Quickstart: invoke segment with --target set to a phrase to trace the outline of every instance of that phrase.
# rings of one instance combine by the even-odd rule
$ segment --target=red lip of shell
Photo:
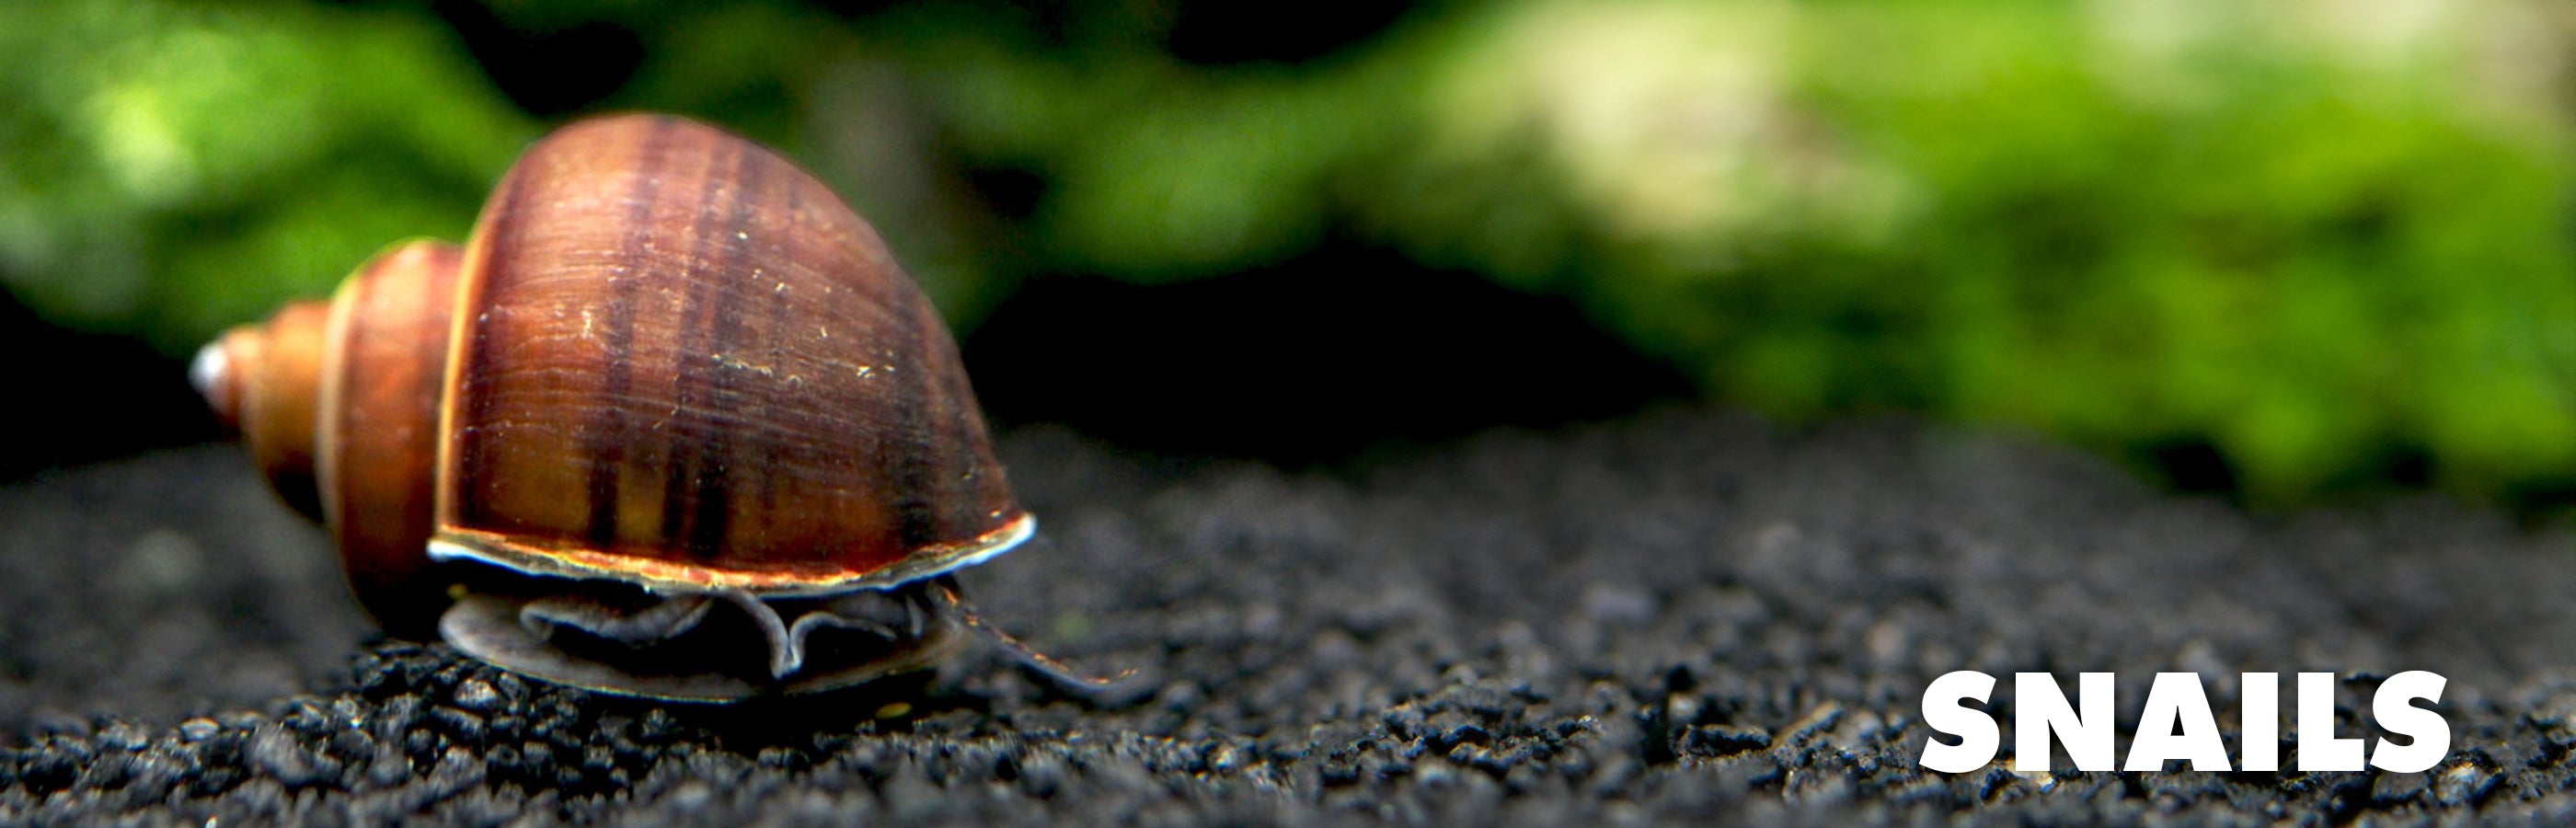
[[[450,529],[429,542],[429,556],[438,560],[471,560],[539,576],[606,579],[632,583],[656,592],[696,592],[741,591],[764,597],[825,595],[872,589],[887,589],[979,564],[1020,546],[1035,534],[1036,517],[1023,513],[1000,528],[966,541],[925,546],[892,565],[869,571],[854,571],[824,562],[782,565],[757,569],[694,564],[585,548],[571,544],[544,548],[501,533]]]

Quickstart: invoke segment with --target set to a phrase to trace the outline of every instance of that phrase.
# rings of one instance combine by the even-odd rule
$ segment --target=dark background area
[[[0,294],[0,346],[31,357],[24,361],[22,403],[7,406],[6,428],[19,436],[0,457],[0,477],[13,479],[47,468],[78,465],[146,451],[214,440],[223,436],[220,428],[186,378],[186,366],[141,341],[119,335],[77,332],[47,323],[23,305]]]

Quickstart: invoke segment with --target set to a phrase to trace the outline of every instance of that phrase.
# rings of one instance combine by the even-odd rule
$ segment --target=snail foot
[[[468,590],[440,619],[441,636],[473,657],[515,672],[603,692],[676,701],[727,702],[755,697],[828,691],[936,666],[964,647],[968,619],[935,611],[933,590],[919,585],[835,596],[764,599],[736,591],[658,595],[625,584],[576,581],[570,589],[534,596]],[[769,645],[758,649],[741,646],[754,636]],[[721,604],[737,612],[710,611]]]

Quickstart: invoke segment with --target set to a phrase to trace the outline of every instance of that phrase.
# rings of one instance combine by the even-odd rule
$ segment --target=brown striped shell
[[[265,327],[235,331],[201,355],[196,378],[220,413],[240,423],[263,467],[291,502],[314,484],[361,598],[397,633],[427,630],[444,598],[439,559],[469,559],[538,575],[622,581],[656,592],[735,592],[757,596],[821,595],[906,584],[1002,553],[1030,535],[1034,523],[1012,497],[948,330],[872,229],[825,186],[773,152],[708,126],[672,117],[627,115],[576,123],[535,144],[501,181],[462,251],[428,242],[397,249],[360,270],[322,313],[312,304],[290,307]]]
[[[447,338],[462,250],[441,242],[419,240],[380,256],[343,283],[333,298],[320,384],[315,456],[324,518],[343,557],[348,579],[363,603],[395,632],[425,638],[446,598],[445,580],[424,552],[435,498],[434,478],[421,472],[434,462],[438,443],[436,412],[449,349]]]
[[[805,594],[890,586],[974,562],[1018,544],[1034,526],[1008,489],[948,330],[872,229],[823,185],[775,153],[711,128],[674,118],[631,116],[575,124],[534,146],[507,175],[487,205],[466,253],[441,415],[435,555],[483,560],[524,571],[771,594]]]

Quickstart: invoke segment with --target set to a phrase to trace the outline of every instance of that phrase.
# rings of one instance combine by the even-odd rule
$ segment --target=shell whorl
[[[363,604],[391,631],[415,637],[429,636],[447,601],[444,579],[429,576],[435,564],[423,553],[430,536],[439,403],[462,251],[455,244],[415,240],[378,255],[345,281],[332,299],[320,388],[315,452],[325,521],[342,556],[348,581]]]

